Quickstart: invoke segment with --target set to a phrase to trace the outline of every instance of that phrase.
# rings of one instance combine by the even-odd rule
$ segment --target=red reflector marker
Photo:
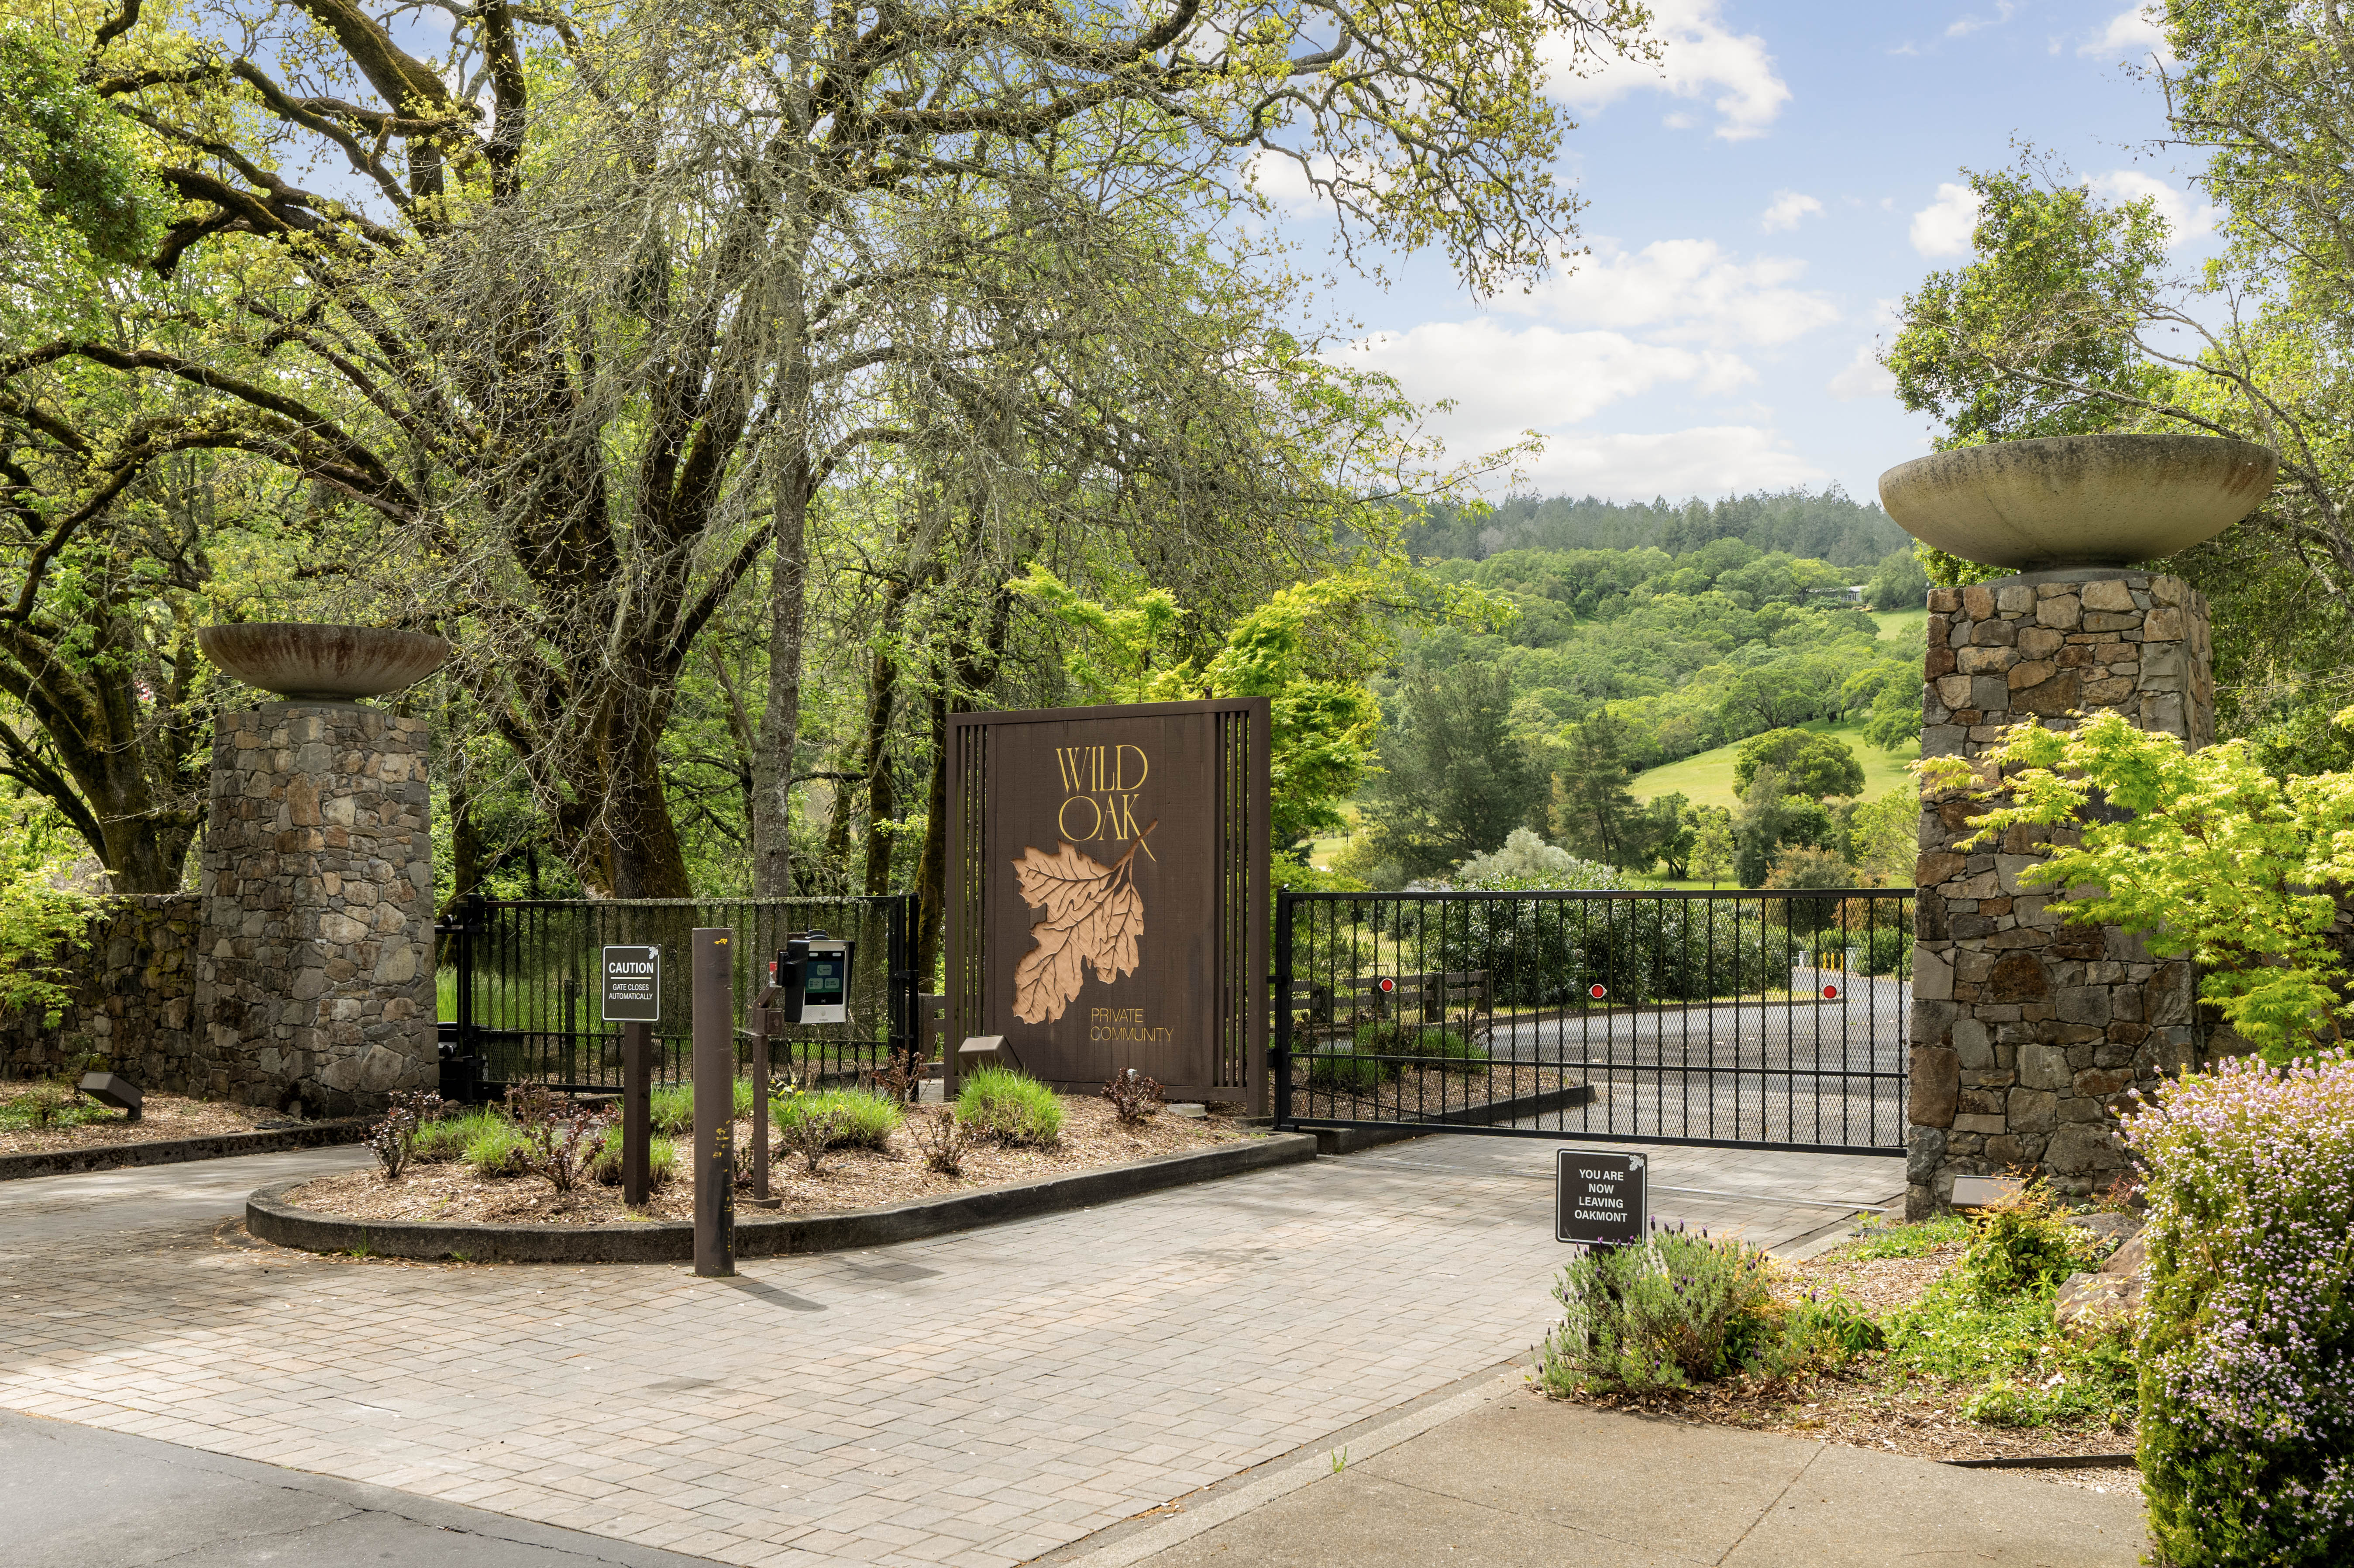
[[[1827,1000],[1837,1000],[1840,995],[1840,989],[1836,983],[1823,985],[1822,995]]]
[[[1604,984],[1597,982],[1591,985],[1588,989],[1588,995],[1595,1000],[1600,1000],[1606,997],[1607,993],[1606,988]]]
[[[1395,982],[1394,979],[1384,977],[1379,982],[1379,990],[1384,993],[1394,992],[1395,989]]]

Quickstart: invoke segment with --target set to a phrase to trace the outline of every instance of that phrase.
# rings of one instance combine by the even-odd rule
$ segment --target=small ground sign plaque
[[[602,1016],[606,1022],[652,1022],[660,1021],[661,948],[657,946],[605,946],[601,951],[601,983]]]
[[[1640,1154],[1603,1154],[1564,1148],[1556,1153],[1556,1230],[1559,1242],[1592,1245],[1621,1245],[1642,1241],[1647,1226],[1645,1182],[1647,1158]]]

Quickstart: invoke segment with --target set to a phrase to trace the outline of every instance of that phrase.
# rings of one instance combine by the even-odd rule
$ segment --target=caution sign
[[[603,1018],[607,1022],[660,1022],[661,952],[659,946],[608,946],[601,948],[601,1002]]]
[[[1642,1241],[1648,1224],[1645,1189],[1647,1158],[1640,1154],[1602,1154],[1564,1148],[1556,1155],[1556,1240],[1591,1245],[1625,1245]]]

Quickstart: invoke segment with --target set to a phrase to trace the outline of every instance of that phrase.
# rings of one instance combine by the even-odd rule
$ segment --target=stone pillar
[[[202,853],[203,926],[196,972],[196,1007],[207,1031],[206,1053],[227,1077],[223,1089],[247,1103],[300,1105],[308,1116],[355,1114],[379,1107],[393,1088],[429,1086],[437,1078],[431,918],[433,880],[425,720],[351,704],[288,700],[216,719],[207,825]]]
[[[2115,928],[2064,924],[2049,906],[2055,894],[2020,884],[2047,842],[2016,830],[2002,842],[1963,852],[1967,819],[1985,808],[1953,791],[1925,800],[1921,821],[1908,1139],[1908,1215],[1925,1218],[1949,1202],[1956,1175],[1999,1175],[2017,1166],[2042,1171],[2061,1191],[2082,1195],[2108,1181],[2124,1162],[2115,1134],[2122,1096],[2194,1059],[2193,977],[2187,962],[2155,960],[2137,938]],[[1985,584],[1930,592],[1922,753],[1974,758],[1994,748],[2007,727],[2033,715],[2052,728],[2072,729],[2081,715],[2115,709],[2146,730],[2171,732],[2196,748],[2213,737],[2210,631],[2205,602],[2176,577],[2105,567],[2030,573]]]

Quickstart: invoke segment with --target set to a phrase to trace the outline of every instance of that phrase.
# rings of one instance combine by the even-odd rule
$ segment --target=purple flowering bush
[[[2147,1170],[2149,1289],[2135,1347],[2140,1372],[2140,1459],[2158,1560],[2175,1568],[2354,1563],[2354,1062],[2341,1052],[2280,1070],[2250,1059],[2165,1085],[2152,1107],[2127,1120],[2127,1143]]]

